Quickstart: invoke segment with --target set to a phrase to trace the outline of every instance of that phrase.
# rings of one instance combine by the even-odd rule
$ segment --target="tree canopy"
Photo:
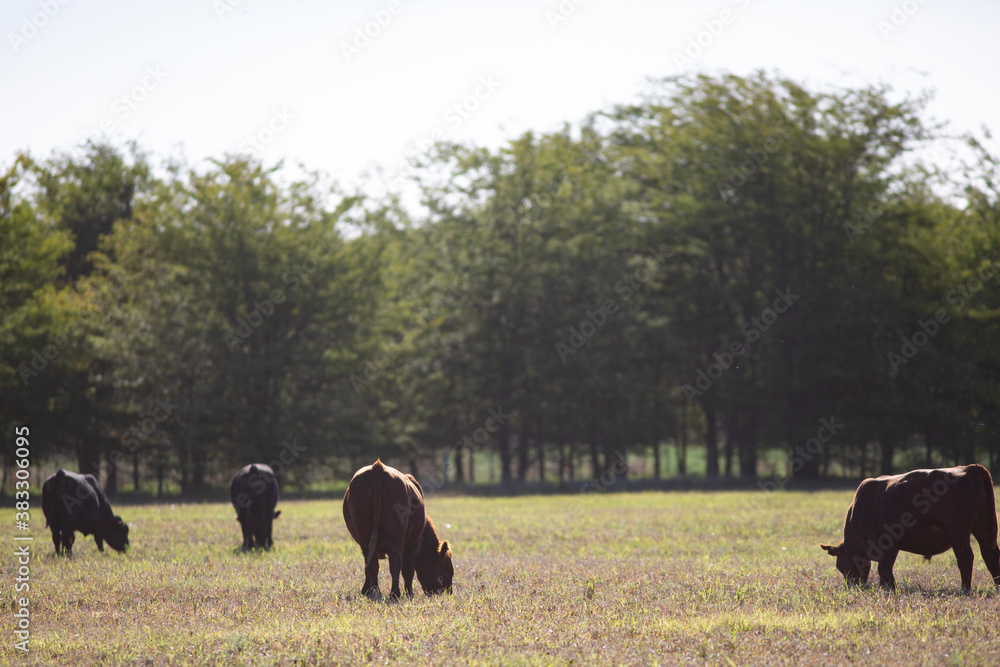
[[[191,493],[226,480],[234,467],[252,461],[274,462],[293,484],[308,485],[327,469],[345,473],[377,456],[416,469],[440,471],[430,489],[447,480],[476,482],[487,468],[502,483],[622,474],[622,461],[651,460],[631,473],[728,475],[859,476],[921,465],[1000,461],[1000,354],[993,343],[1000,333],[1000,191],[989,136],[952,138],[922,118],[926,97],[900,99],[886,86],[819,91],[764,73],[752,76],[681,76],[653,82],[641,102],[596,112],[579,125],[544,134],[528,132],[495,149],[441,142],[408,171],[422,193],[422,213],[404,210],[395,196],[378,199],[339,190],[318,173],[290,181],[282,168],[235,154],[192,168],[169,160],[159,166],[136,146],[94,144],[43,161],[18,154],[0,179],[0,423],[31,423],[41,455],[75,457],[81,471],[101,474],[109,490],[169,485]],[[921,152],[932,142],[950,141],[965,158],[952,173]]]

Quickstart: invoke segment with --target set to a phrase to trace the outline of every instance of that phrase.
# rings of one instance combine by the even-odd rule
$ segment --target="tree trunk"
[[[139,457],[137,451],[132,453],[133,463],[133,482],[134,492],[138,493],[140,489]]]
[[[189,456],[190,446],[187,444],[178,447],[178,452],[180,475],[181,494],[186,495],[190,489],[190,471]]]
[[[508,429],[504,428],[501,432],[499,440],[500,476],[500,481],[503,486],[510,487],[513,481],[511,470],[512,458],[510,436]]]
[[[895,447],[894,439],[890,436],[880,438],[880,461],[881,475],[889,475],[893,474],[893,462]]]
[[[592,471],[590,476],[594,479],[598,479],[601,473],[600,454],[596,443],[592,442],[590,445],[590,455]]]
[[[88,439],[81,439],[77,446],[77,458],[80,475],[91,474],[100,480],[100,466],[99,462],[100,454],[99,448],[94,447],[90,445]]]
[[[653,475],[654,479],[659,480],[661,479],[661,445],[658,440],[653,446]]]
[[[118,467],[110,457],[108,457],[108,472],[104,487],[106,494],[110,497],[115,497],[117,494],[118,488]]]
[[[529,439],[526,428],[519,434],[517,446],[518,454],[517,477],[519,482],[523,484],[526,480],[526,477],[529,466]]]
[[[707,477],[712,478],[717,478],[719,474],[718,455],[718,436],[716,415],[714,410],[709,409],[705,411],[706,427],[705,437],[706,445],[707,466],[706,473]]]
[[[454,476],[454,481],[457,483],[464,483],[465,477],[463,466],[464,463],[463,458],[462,448],[460,447],[454,449],[454,465],[455,469]]]
[[[539,484],[544,484],[546,480],[545,477],[545,459],[544,444],[542,440],[539,440],[536,446],[538,461]]]
[[[681,407],[679,431],[677,441],[677,452],[678,474],[685,477],[687,471],[686,466],[687,442],[687,422],[686,407]]]
[[[204,488],[204,482],[207,463],[207,457],[204,447],[191,447],[192,451],[192,458],[193,464],[191,470],[191,487],[195,493],[201,493]]]
[[[726,433],[724,447],[724,475],[732,478],[733,474],[734,447],[735,441],[733,419],[727,419],[725,427]]]
[[[756,425],[751,418],[740,419],[738,427],[739,438],[740,472],[740,476],[744,478],[753,479],[757,477],[757,465],[758,461],[757,440],[757,429]]]

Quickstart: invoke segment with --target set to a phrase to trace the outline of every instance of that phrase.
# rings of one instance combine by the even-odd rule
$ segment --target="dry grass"
[[[900,591],[848,590],[817,542],[836,539],[851,493],[653,493],[497,499],[433,497],[428,506],[443,536],[452,541],[457,567],[454,595],[388,604],[361,599],[362,556],[343,526],[340,501],[283,502],[275,530],[276,550],[260,556],[235,554],[241,536],[231,507],[219,504],[115,508],[132,526],[132,552],[99,554],[91,538],[78,537],[73,559],[55,558],[40,511],[33,511],[36,559],[32,562],[32,653],[14,652],[9,632],[0,649],[1,664],[311,665],[401,662],[412,664],[890,664],[1000,664],[1000,601],[977,554],[973,595],[960,595],[958,570],[951,552],[926,563],[916,556],[901,554],[895,569]],[[12,558],[6,558],[5,609],[13,609]],[[12,511],[2,510],[4,525],[13,525]]]

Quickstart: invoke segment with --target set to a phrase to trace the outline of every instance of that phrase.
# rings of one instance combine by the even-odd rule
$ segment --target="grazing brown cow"
[[[866,583],[871,569],[870,561],[877,561],[880,585],[894,590],[893,564],[900,550],[918,554],[928,559],[949,549],[954,549],[960,571],[963,590],[970,590],[974,556],[970,543],[970,535],[976,537],[982,556],[995,584],[1000,588],[1000,552],[993,482],[987,469],[977,464],[952,468],[915,470],[907,473],[864,480],[859,486],[846,516],[843,541],[835,546],[820,544],[822,548],[837,559],[836,566],[849,584]]]
[[[379,559],[388,557],[392,584],[390,597],[397,600],[400,595],[399,576],[402,571],[406,594],[412,597],[412,580],[415,572],[426,594],[450,593],[454,572],[448,541],[440,541],[430,517],[426,515],[422,490],[416,479],[378,461],[355,472],[344,497],[343,514],[349,532],[360,546],[365,559],[365,580],[361,593],[372,598],[379,597],[378,581]]]

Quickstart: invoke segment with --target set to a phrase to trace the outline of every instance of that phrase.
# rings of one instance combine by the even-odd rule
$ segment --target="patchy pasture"
[[[340,496],[322,501],[282,501],[271,553],[234,554],[242,536],[230,504],[114,505],[131,527],[129,554],[99,553],[92,540],[79,537],[71,559],[56,557],[39,507],[30,514],[35,538],[31,577],[31,653],[15,651],[10,631],[0,646],[0,664],[73,664],[195,665],[458,664],[1000,664],[1000,599],[976,550],[972,594],[962,595],[954,556],[950,551],[927,563],[912,554],[900,554],[895,570],[898,592],[846,588],[832,561],[817,545],[840,535],[850,491],[591,494],[496,498],[431,496],[427,503],[442,537],[452,544],[455,566],[454,595],[375,604],[359,594],[364,577],[361,552],[344,527]],[[14,604],[14,558],[4,558],[6,627],[10,627]],[[388,591],[388,566],[381,563],[380,589]],[[4,525],[13,526],[13,510],[3,509]]]

